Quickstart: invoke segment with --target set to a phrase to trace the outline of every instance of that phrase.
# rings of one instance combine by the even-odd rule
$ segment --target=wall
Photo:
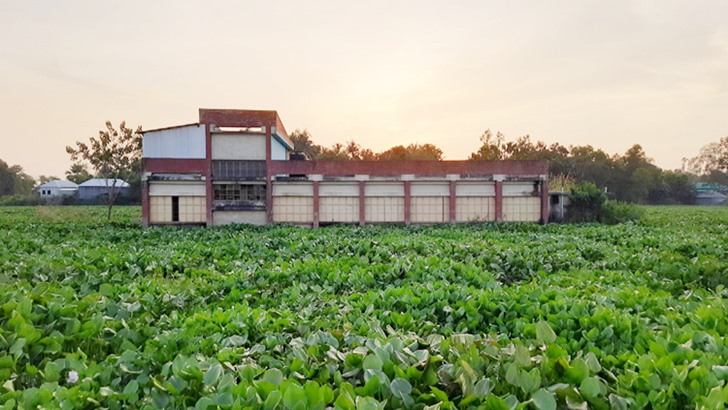
[[[275,137],[271,136],[271,152],[272,160],[287,160],[288,158],[287,150],[283,144],[279,141]]]
[[[212,143],[211,152],[212,160],[266,160],[266,151],[265,136],[260,134],[226,133],[214,133],[211,135]]]
[[[277,223],[309,224],[313,222],[313,183],[309,182],[278,182],[273,185],[273,194],[272,198],[273,202],[273,221]]]
[[[213,211],[213,225],[225,225],[234,223],[241,224],[266,225],[266,211]]]
[[[162,130],[145,132],[143,138],[143,158],[167,158],[190,159],[204,159],[206,155],[205,146],[205,129],[204,125],[190,125]]]

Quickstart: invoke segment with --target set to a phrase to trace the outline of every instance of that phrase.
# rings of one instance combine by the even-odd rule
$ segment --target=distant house
[[[129,196],[130,185],[126,182],[120,179],[98,179],[94,178],[82,183],[78,187],[78,199],[84,201],[93,201],[106,198],[109,194],[111,187],[119,191],[118,196],[120,197]]]
[[[70,197],[76,195],[79,189],[78,185],[70,181],[64,180],[52,180],[41,185],[37,188],[40,199],[46,199],[50,200],[65,197]]]
[[[722,185],[721,184],[705,183],[700,182],[695,185],[696,197],[695,205],[720,205],[725,203],[728,198],[728,186]]]

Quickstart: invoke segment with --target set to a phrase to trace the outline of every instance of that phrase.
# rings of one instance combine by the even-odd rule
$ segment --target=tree
[[[85,164],[77,162],[71,165],[70,169],[65,172],[66,179],[77,184],[80,184],[84,182],[93,178],[93,177],[89,172]]]
[[[490,129],[486,129],[484,133],[480,136],[481,146],[478,150],[470,155],[469,160],[502,160],[506,159],[503,145],[504,137],[503,133],[497,132],[495,138]]]
[[[50,175],[41,175],[38,177],[37,184],[40,185],[41,185],[51,181],[59,180],[60,178]]]
[[[106,130],[100,130],[98,138],[91,137],[89,143],[76,142],[76,148],[67,145],[66,150],[70,155],[73,161],[81,160],[86,161],[92,166],[98,176],[112,182],[107,185],[107,198],[108,211],[107,218],[110,219],[113,205],[122,187],[118,186],[120,179],[135,172],[134,168],[139,162],[141,156],[142,142],[141,125],[135,130],[127,128],[125,122],[121,122],[118,132],[113,126],[111,122],[106,121]]]
[[[303,152],[308,158],[313,159],[317,159],[320,155],[322,151],[322,147],[314,143],[311,136],[310,132],[306,129],[302,131],[299,129],[297,129],[289,136],[294,145],[293,150]]]
[[[394,160],[398,160],[402,161],[407,160],[432,161],[439,161],[443,160],[443,151],[439,148],[432,144],[421,144],[415,143],[407,145],[406,147],[401,145],[393,147],[381,153],[376,156],[377,160],[389,161]]]
[[[22,167],[18,165],[9,166],[6,162],[0,159],[0,197],[13,195],[28,196],[32,193],[32,190],[35,185],[35,180],[30,176],[24,172]]]
[[[728,136],[722,138],[717,142],[711,143],[702,147],[698,156],[691,158],[683,158],[683,168],[698,175],[709,175],[713,173],[717,173],[728,174]]]

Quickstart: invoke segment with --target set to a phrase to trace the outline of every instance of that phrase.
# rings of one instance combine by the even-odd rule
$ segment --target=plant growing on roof
[[[91,137],[88,144],[78,141],[75,148],[67,145],[66,150],[70,155],[73,161],[86,161],[90,163],[97,175],[107,181],[112,181],[107,186],[107,203],[108,209],[107,218],[110,219],[113,205],[121,189],[119,183],[121,178],[127,174],[133,172],[133,167],[138,164],[141,156],[142,142],[141,125],[135,130],[126,127],[124,120],[120,124],[117,131],[109,120],[105,122],[106,130],[100,130],[98,138]]]

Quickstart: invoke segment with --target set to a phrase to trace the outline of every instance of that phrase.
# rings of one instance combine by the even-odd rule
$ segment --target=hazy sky
[[[728,135],[728,1],[405,1],[300,1],[290,2],[198,1],[0,1],[0,159],[23,166],[30,175],[49,174],[61,176],[71,163],[63,147],[96,135],[107,119],[149,129],[198,121],[197,108],[276,109],[288,129],[309,128],[318,144],[327,145],[352,139],[375,150],[413,142],[437,144],[448,159],[464,159],[479,146],[478,138],[486,128],[501,131],[513,139],[525,133],[550,143],[593,145],[611,153],[622,152],[639,142],[660,167],[677,168],[682,157],[695,155],[701,146]]]

